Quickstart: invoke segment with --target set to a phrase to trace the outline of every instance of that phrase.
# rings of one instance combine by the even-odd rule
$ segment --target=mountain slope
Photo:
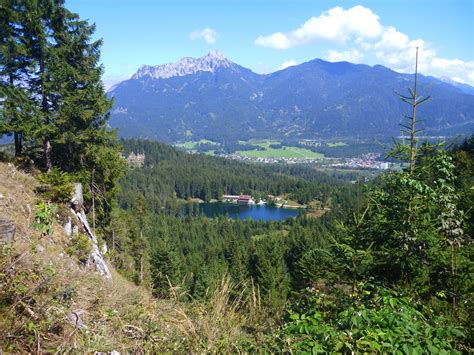
[[[64,218],[70,208],[60,205],[52,218],[49,233],[43,236],[34,225],[38,220],[38,206],[43,199],[34,192],[38,184],[32,176],[16,169],[13,165],[0,162],[0,217],[13,221],[17,227],[13,241],[5,244],[0,237],[0,353],[12,354],[31,353],[121,353],[176,353],[231,352],[236,342],[249,337],[242,329],[243,317],[238,316],[236,310],[226,304],[229,291],[227,283],[216,295],[208,310],[191,303],[184,304],[176,297],[160,300],[153,298],[147,286],[136,286],[127,280],[110,265],[113,279],[107,279],[95,272],[86,268],[78,256],[85,253],[84,243],[78,244],[75,239],[67,236],[64,227],[56,220]]]
[[[404,114],[409,113],[409,107],[400,100],[395,92],[406,93],[413,81],[413,75],[398,73],[379,65],[373,67],[345,62],[331,63],[318,59],[266,75],[259,75],[230,61],[217,52],[212,52],[201,58],[185,58],[173,64],[167,64],[154,67],[142,66],[132,78],[115,86],[109,94],[116,99],[110,125],[120,129],[121,136],[143,137],[168,141],[183,139],[245,140],[251,138],[314,138],[318,137],[391,136],[399,134],[399,125]],[[420,107],[419,115],[426,120],[427,133],[437,135],[470,131],[474,123],[474,96],[454,86],[437,79],[420,75],[419,80],[422,94],[432,95],[432,103]]]

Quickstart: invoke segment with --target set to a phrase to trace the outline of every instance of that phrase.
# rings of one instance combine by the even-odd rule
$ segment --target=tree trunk
[[[15,157],[17,157],[21,156],[22,151],[21,134],[16,131],[14,133],[14,139],[15,153]],[[12,89],[14,88],[14,79],[12,74],[10,74],[9,77],[9,84]]]
[[[50,142],[49,138],[45,138],[43,145],[44,156],[46,169],[49,172],[51,170],[52,166],[52,158],[51,160],[52,149],[51,140]]]
[[[115,252],[115,230],[113,227],[112,232],[112,248]]]
[[[22,155],[22,140],[21,133],[15,132],[14,133],[14,137],[15,153],[15,157],[18,157]]]
[[[416,155],[415,138],[416,130],[415,126],[416,122],[417,96],[417,86],[418,64],[418,46],[416,49],[416,54],[415,77],[415,81],[413,93],[413,107],[410,128],[411,126],[410,133],[410,147],[409,164],[409,168],[410,176],[413,176],[414,171],[414,167]]]
[[[93,223],[93,231],[95,235],[96,233],[96,223],[95,204],[95,168],[93,168],[92,173],[91,191],[92,197],[92,205]]]
[[[45,115],[46,119],[44,124],[48,125],[50,124],[47,94],[45,90],[45,83],[44,72],[45,72],[43,59],[40,62],[41,92],[42,106],[42,111]],[[52,149],[51,140],[49,136],[45,136],[43,140],[43,151],[45,163],[46,171],[50,171],[52,167],[52,159],[51,157],[52,153]]]
[[[140,272],[139,276],[140,286],[143,282],[144,276],[143,257],[143,250],[142,253],[140,257]],[[141,227],[140,232],[140,240],[143,241],[143,230]]]

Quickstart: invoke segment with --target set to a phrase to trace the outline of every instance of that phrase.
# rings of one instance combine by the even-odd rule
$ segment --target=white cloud
[[[319,41],[327,41],[340,43],[344,43],[351,39],[363,41],[363,39],[378,37],[383,29],[379,21],[379,17],[369,9],[359,5],[346,10],[341,7],[336,7],[322,13],[320,16],[311,18],[300,27],[292,31],[285,33],[278,32],[267,36],[259,36],[255,41],[255,45],[265,47],[280,49],[285,49]]]
[[[428,43],[421,39],[412,40],[406,35],[398,31],[394,27],[388,26],[378,42],[374,44],[375,56],[384,64],[397,71],[404,72],[414,72],[414,59],[417,46],[419,50],[419,61],[418,68],[421,73],[438,77],[447,77],[455,81],[474,85],[474,61],[465,61],[458,59],[450,59],[439,57],[436,50]]]
[[[429,63],[436,54],[435,50],[431,48],[431,46],[422,39],[410,40],[407,35],[396,30],[393,26],[389,26],[384,31],[379,41],[374,44],[375,56],[385,64],[395,70],[402,72],[412,72],[414,68],[414,61],[416,48],[419,47],[419,70],[424,71],[429,67]]]
[[[277,69],[277,71],[280,70],[286,69],[286,68],[297,65],[297,62],[295,60],[291,59],[291,60],[286,61],[281,64]]]
[[[290,41],[288,37],[284,34],[280,32],[273,34],[269,36],[260,36],[255,40],[255,44],[259,46],[265,47],[269,47],[277,49],[286,49],[292,46]]]
[[[216,30],[209,28],[203,28],[205,29],[200,29],[192,31],[189,35],[190,40],[195,40],[204,39],[206,43],[210,44],[214,44],[216,42],[217,38],[217,34]]]
[[[431,74],[440,77],[444,76],[448,77],[452,80],[462,83],[468,84],[474,87],[474,61],[465,61],[458,59],[449,59],[436,57],[431,60],[429,70]]]
[[[377,62],[399,72],[413,72],[416,47],[419,47],[419,63],[418,68],[421,73],[438,77],[447,77],[453,80],[469,84],[474,86],[474,61],[464,61],[460,59],[448,59],[439,55],[433,45],[422,39],[412,39],[404,33],[399,31],[393,26],[385,26],[379,20],[379,16],[368,8],[358,5],[346,10],[341,7],[336,7],[322,13],[317,17],[312,17],[298,28],[285,33],[277,32],[267,36],[258,36],[254,43],[258,46],[282,50],[323,41],[336,44],[339,48],[328,50],[325,54],[325,58],[330,61],[348,61],[358,63],[371,58],[377,60]]]
[[[341,52],[334,50],[330,50],[326,52],[326,59],[331,62],[335,62],[346,61],[354,63],[360,63],[364,57],[362,53],[355,49],[349,49],[351,50],[341,51]]]

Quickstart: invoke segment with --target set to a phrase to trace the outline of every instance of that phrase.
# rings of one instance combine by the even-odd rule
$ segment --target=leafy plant
[[[35,206],[36,210],[35,217],[33,225],[33,228],[38,231],[44,236],[51,235],[53,231],[53,227],[54,215],[57,210],[57,206],[53,205],[48,202],[41,201]]]
[[[447,320],[441,317],[431,319],[426,315],[431,313],[412,299],[384,288],[367,285],[353,298],[353,306],[341,311],[337,311],[337,299],[316,290],[312,290],[304,295],[305,301],[302,306],[297,303],[288,309],[288,319],[282,329],[283,336],[289,345],[290,351],[315,353],[322,352],[350,352],[354,353],[365,352],[369,353],[382,352],[416,354],[421,354],[427,350],[431,353],[448,352],[452,353],[456,352],[456,343],[465,338],[464,332],[459,328],[449,324]]]

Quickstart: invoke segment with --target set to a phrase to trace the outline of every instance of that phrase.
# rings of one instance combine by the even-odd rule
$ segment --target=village
[[[292,164],[305,164],[316,163],[321,162],[321,158],[296,157],[277,157],[279,158],[271,157],[257,157],[249,156],[233,153],[231,154],[222,154],[218,156],[223,157],[229,159],[241,161],[252,162],[267,164],[275,164],[279,163]]]
[[[375,153],[368,153],[363,155],[359,158],[347,158],[340,162],[327,165],[328,167],[339,168],[366,169],[377,170],[386,170],[390,168],[390,163],[380,160],[381,154]]]
[[[281,157],[277,158],[269,157],[253,157],[234,153],[232,154],[223,154],[219,156],[229,159],[234,160],[267,164],[317,164],[322,166],[320,167],[327,167],[343,169],[357,169],[380,170],[386,170],[390,168],[390,163],[381,160],[381,155],[377,153],[370,153],[364,154],[360,157],[356,158],[319,158],[297,157]]]

